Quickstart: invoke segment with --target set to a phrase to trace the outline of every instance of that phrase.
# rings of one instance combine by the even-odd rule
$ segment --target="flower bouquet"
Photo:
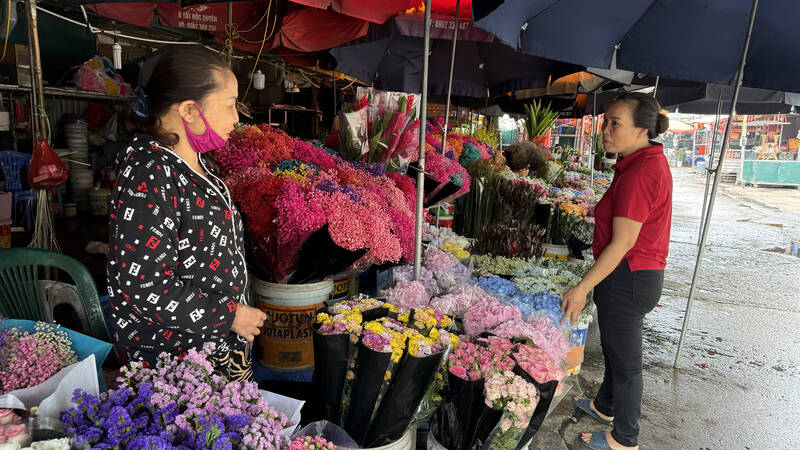
[[[477,444],[486,449],[513,450],[524,443],[523,439],[539,400],[539,394],[536,386],[510,371],[506,371],[494,374],[486,380],[484,395],[486,405],[491,409],[483,414],[478,422],[475,440]],[[484,430],[493,425],[490,432],[484,439]]]
[[[340,137],[339,153],[346,161],[360,161],[380,164],[392,171],[403,170],[407,164],[418,156],[418,143],[420,123],[417,118],[419,106],[419,96],[397,92],[380,91],[362,87],[357,90],[358,102],[350,108],[346,108],[340,115],[341,132]]]
[[[360,446],[382,446],[401,437],[413,419],[450,342],[449,334],[443,329],[451,326],[451,319],[433,310],[416,308],[404,309],[388,303],[379,308],[372,308],[374,300],[359,299],[344,307],[333,305],[326,311],[317,314],[315,332],[316,380],[325,401],[327,420],[341,425]],[[385,317],[374,317],[382,312]],[[364,320],[368,314],[372,320]]]
[[[545,230],[535,225],[527,224],[494,224],[480,228],[476,236],[475,253],[514,258],[532,258],[539,257],[542,252],[543,237]]]
[[[72,343],[66,332],[58,327],[44,323],[39,322],[35,324],[35,333],[30,333],[14,328],[7,328],[0,330],[0,395],[41,384],[62,369],[77,362],[77,356],[72,349]]]
[[[69,404],[72,391],[79,387],[96,395],[105,390],[101,367],[112,346],[108,343],[56,325],[24,320],[0,319],[0,408],[9,408],[31,410],[37,407],[39,418],[58,419],[61,411]]]
[[[294,438],[290,444],[283,449],[285,450],[335,450],[338,448],[334,444],[318,436],[302,436],[300,437]]]
[[[573,231],[586,215],[586,210],[581,206],[572,202],[559,202],[553,210],[553,215],[551,223],[550,238],[552,243],[558,245],[564,245],[568,243]]]
[[[107,448],[175,449],[184,448],[240,448],[247,449],[280,448],[295,427],[287,421],[287,416],[271,407],[265,394],[259,391],[256,382],[228,382],[222,377],[213,373],[213,364],[208,360],[214,349],[214,344],[208,343],[199,351],[191,348],[182,359],[161,354],[155,368],[148,368],[137,362],[126,368],[118,379],[120,387],[98,397],[77,389],[72,400],[77,405],[61,413],[67,434],[73,437],[76,447]],[[299,420],[300,405],[293,404],[293,420]]]
[[[31,438],[29,430],[22,417],[18,416],[12,409],[0,409],[0,447],[9,446],[26,446],[29,442]]]
[[[266,125],[241,127],[233,132],[226,148],[216,151],[215,158],[229,174],[226,180],[233,198],[243,213],[250,238],[257,272],[260,278],[277,283],[306,283],[316,281],[351,268],[364,269],[372,264],[393,263],[413,260],[415,193],[413,180],[398,174],[387,175],[382,165],[346,162],[316,142],[296,140]]]

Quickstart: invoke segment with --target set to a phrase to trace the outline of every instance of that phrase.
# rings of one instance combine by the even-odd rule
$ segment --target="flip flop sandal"
[[[591,400],[587,398],[579,398],[575,397],[574,402],[577,407],[592,417],[596,420],[604,425],[613,426],[613,421],[608,421],[602,418],[596,413],[592,410],[591,405]]]
[[[581,437],[581,441],[584,445],[584,446],[592,449],[605,450],[612,450],[607,440],[605,432],[593,432],[590,440],[587,444]]]

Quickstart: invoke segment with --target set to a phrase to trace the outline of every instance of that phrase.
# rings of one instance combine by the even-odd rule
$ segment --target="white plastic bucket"
[[[252,290],[257,306],[267,314],[264,328],[259,336],[259,342],[262,348],[262,352],[259,358],[263,365],[276,371],[303,371],[313,368],[314,363],[312,325],[315,313],[329,297],[333,289],[333,280],[307,284],[281,284],[266,282],[253,277]]]
[[[417,426],[410,427],[403,436],[396,441],[386,445],[362,450],[415,450],[417,442]],[[343,450],[353,450],[343,447],[339,447]]]
[[[543,258],[555,259],[563,261],[568,261],[569,251],[568,246],[564,245],[543,244]]]
[[[108,213],[110,190],[106,188],[100,188],[89,191],[89,196],[90,210],[91,214],[100,216],[107,215]]]

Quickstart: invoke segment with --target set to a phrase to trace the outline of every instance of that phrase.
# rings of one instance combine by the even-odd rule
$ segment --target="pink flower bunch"
[[[423,265],[420,269],[420,278],[419,282],[422,283],[429,297],[433,297],[438,292],[438,286],[432,272]],[[393,269],[393,276],[395,281],[414,281],[414,265],[403,265]]]
[[[488,378],[484,389],[485,399],[485,405],[497,410],[504,410],[504,414],[499,425],[502,432],[512,429],[523,429],[527,427],[538,403],[539,397],[538,391],[534,385],[526,381],[521,377],[509,371],[494,374]]]
[[[334,444],[319,436],[302,436],[294,439],[289,445],[284,447],[283,450],[336,450],[337,448]]]
[[[512,370],[516,364],[510,356],[514,345],[506,339],[494,337],[479,340],[477,344],[461,341],[448,357],[448,371],[458,377],[470,381],[489,377],[495,374]]]
[[[518,321],[522,323],[522,318],[520,310],[515,306],[501,304],[496,298],[494,301],[471,307],[465,315],[463,320],[465,332],[470,335],[476,335],[485,331],[492,331],[501,324]],[[494,333],[504,337],[513,337],[498,334],[500,333]]]
[[[298,252],[311,235],[326,226],[332,241],[338,246],[351,251],[366,250],[366,254],[355,264],[356,268],[413,258],[415,197],[413,180],[398,174],[386,175],[367,165],[354,165],[332,155],[317,143],[296,140],[265,125],[238,128],[232,135],[227,148],[217,152],[217,157],[230,173],[227,179],[233,198],[246,218],[257,261],[271,282],[286,283],[298,262]]]
[[[36,332],[32,333],[11,328],[0,330],[0,395],[16,390],[39,385],[70,364],[77,362],[77,357],[71,347],[71,342],[65,331],[61,330],[56,331],[56,327],[43,323],[37,323]]]
[[[446,292],[450,291],[457,285],[470,279],[471,275],[470,270],[459,261],[454,255],[449,252],[440,250],[436,248],[430,248],[425,252],[423,263],[431,271],[438,282],[440,289]]]
[[[431,302],[431,307],[441,311],[446,314],[459,318],[463,318],[467,313],[471,307],[480,305],[484,306],[490,303],[497,302],[498,300],[479,287],[475,285],[465,283],[457,286],[452,293],[435,298]]]
[[[555,380],[559,382],[555,395],[560,395],[563,390],[563,381],[567,375],[565,371],[555,364],[553,358],[540,348],[536,348],[526,345],[521,345],[516,353],[513,355],[519,366],[535,379],[539,383],[544,383]]]
[[[453,349],[448,357],[448,371],[452,374],[462,379],[469,381],[473,381],[481,379],[484,375],[481,365],[481,361],[486,352],[483,348],[474,344],[467,342],[461,342],[457,347]]]
[[[570,349],[569,343],[563,333],[555,327],[549,319],[545,318],[539,318],[527,323],[520,319],[498,324],[492,331],[496,335],[509,338],[522,337],[529,338],[537,346],[541,348],[557,362],[563,361]]]
[[[407,308],[419,307],[423,308],[427,307],[430,302],[430,297],[427,292],[425,287],[421,282],[413,281],[401,280],[392,288],[388,289],[383,292],[384,297],[391,303],[400,307]]]

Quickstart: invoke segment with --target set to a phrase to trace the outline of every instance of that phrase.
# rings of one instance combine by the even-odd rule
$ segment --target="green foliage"
[[[541,101],[537,100],[528,105],[524,105],[526,114],[525,127],[530,139],[546,134],[554,126],[559,115],[551,109],[550,104],[543,106]]]

